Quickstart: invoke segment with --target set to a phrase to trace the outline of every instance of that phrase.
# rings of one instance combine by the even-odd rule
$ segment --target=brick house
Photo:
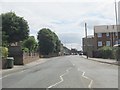
[[[96,57],[97,55],[96,54],[98,49],[104,46],[111,46],[112,47],[117,44],[120,44],[120,25],[115,26],[117,25],[101,25],[99,26],[94,26],[94,35],[93,36],[89,35],[91,36],[87,36],[87,40],[86,38],[82,38],[83,48],[83,52],[87,52],[89,57]]]
[[[94,38],[95,42],[95,45],[94,46],[96,50],[100,48],[100,47],[107,46],[111,46],[112,47],[116,44],[120,43],[120,25],[115,26],[117,25],[102,25],[100,26],[94,26],[94,36],[95,40]]]

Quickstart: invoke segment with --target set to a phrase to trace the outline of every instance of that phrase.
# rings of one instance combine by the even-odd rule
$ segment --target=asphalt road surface
[[[82,57],[77,55],[72,55],[74,56],[65,56],[57,57],[46,59],[44,60],[48,60],[46,62],[42,63],[31,68],[26,69],[12,74],[7,76],[2,79],[2,88],[118,88],[118,66],[114,65],[97,62],[90,60],[88,60]]]

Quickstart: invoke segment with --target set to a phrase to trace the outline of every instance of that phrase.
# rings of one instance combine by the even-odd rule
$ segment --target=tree
[[[4,34],[3,33],[2,38],[6,40],[6,43],[7,41],[10,45],[10,43],[14,43],[17,42],[22,41],[27,38],[28,38],[29,34],[29,29],[28,24],[26,20],[23,19],[25,18],[17,16],[14,12],[9,12],[7,13],[1,14],[0,17],[2,17],[2,31]]]
[[[29,52],[29,56],[32,51],[35,51],[37,43],[34,37],[35,36],[28,36],[30,37],[23,42],[23,46],[24,48],[28,48]]]
[[[57,53],[60,49],[59,45],[60,47],[59,43],[60,45],[60,40],[59,40],[57,35],[49,29],[44,28],[42,29],[38,32],[38,37],[37,38],[39,42],[38,41],[39,46],[39,50],[40,54],[45,55],[47,55],[51,53]]]

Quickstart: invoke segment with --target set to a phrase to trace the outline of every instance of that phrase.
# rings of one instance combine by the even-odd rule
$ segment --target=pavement
[[[97,60],[97,62],[87,59],[82,56],[74,55],[70,55],[72,56],[64,56],[51,58],[39,60],[35,62],[33,62],[25,66],[21,67],[22,69],[21,71],[9,74],[10,75],[5,75],[4,73],[3,77],[0,80],[2,80],[2,87],[4,88],[91,88],[118,88],[118,66],[116,65],[98,62]],[[15,67],[12,69],[18,68],[20,68],[19,67]],[[4,69],[3,72],[5,73]],[[84,89],[80,89],[82,90]]]
[[[95,61],[103,63],[111,64],[115,65],[119,65],[120,67],[120,62],[119,62],[114,59],[108,59],[96,58],[92,58],[88,57],[89,60]],[[84,55],[81,56],[84,58],[86,58],[86,56]]]

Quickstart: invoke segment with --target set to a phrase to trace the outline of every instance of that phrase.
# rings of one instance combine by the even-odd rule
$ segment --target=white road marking
[[[60,81],[54,84],[49,86],[48,88],[51,88],[59,84],[64,81],[63,76],[67,74],[69,71],[70,70],[73,68],[70,67],[69,69],[68,68],[64,74],[60,75]]]
[[[88,86],[88,88],[92,88],[93,80],[90,78],[86,76],[85,75],[85,71],[81,71],[78,67],[78,71],[84,72],[82,73],[82,77],[83,77],[87,79],[91,81],[90,82]]]

